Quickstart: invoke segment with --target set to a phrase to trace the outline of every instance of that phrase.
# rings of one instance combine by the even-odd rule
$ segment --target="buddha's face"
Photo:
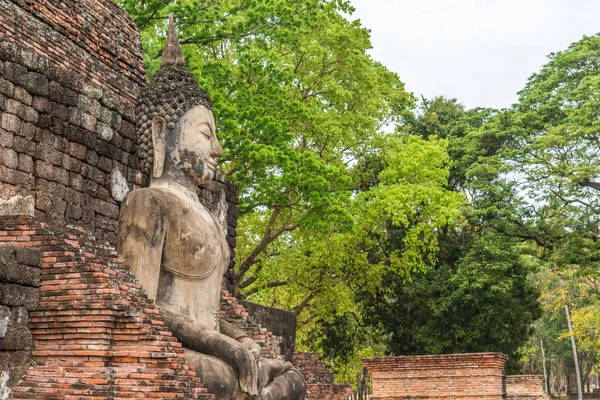
[[[174,142],[168,148],[169,156],[175,166],[179,168],[190,176],[194,181],[198,185],[204,184],[213,179],[216,167],[216,158],[220,157],[224,154],[222,148],[217,138],[213,114],[209,109],[199,104],[186,112],[178,121],[176,129],[179,134],[173,135]]]

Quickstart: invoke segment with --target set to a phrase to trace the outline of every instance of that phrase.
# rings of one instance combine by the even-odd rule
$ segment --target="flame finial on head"
[[[168,33],[164,49],[163,48],[161,67],[176,66],[184,66],[184,58],[180,43],[179,42],[176,31],[175,26],[173,14],[171,13],[169,16],[169,20]]]

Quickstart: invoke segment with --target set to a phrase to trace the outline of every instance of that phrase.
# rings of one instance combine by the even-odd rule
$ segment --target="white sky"
[[[441,95],[455,98],[469,108],[477,106],[499,108],[507,107],[517,101],[517,92],[525,86],[528,77],[546,63],[548,54],[566,49],[571,43],[600,31],[600,0],[350,0],[356,11],[350,19],[360,19],[363,26],[371,30],[372,56],[393,71],[397,72],[408,90],[419,96],[431,97]]]

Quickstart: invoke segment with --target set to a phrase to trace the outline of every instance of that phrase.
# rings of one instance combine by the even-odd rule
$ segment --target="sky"
[[[419,96],[431,97],[439,95],[455,98],[469,108],[479,107],[505,108],[518,101],[517,92],[525,86],[528,78],[546,63],[548,54],[567,49],[569,45],[587,35],[592,35],[600,31],[600,0],[350,0],[356,10],[350,19],[360,19],[364,27],[370,29],[373,48],[370,52],[373,58],[398,74],[408,90]]]

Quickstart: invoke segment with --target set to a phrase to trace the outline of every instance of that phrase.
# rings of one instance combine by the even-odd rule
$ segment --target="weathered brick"
[[[14,98],[18,101],[28,106],[32,105],[33,98],[32,96],[25,88],[21,87],[15,87]]]
[[[82,120],[81,127],[89,131],[96,132],[97,122],[96,118],[84,112]]]
[[[33,108],[39,112],[46,113],[50,112],[50,103],[48,99],[44,97],[36,96],[33,98],[33,102],[32,104]]]
[[[42,74],[34,72],[29,72],[27,78],[27,85],[24,87],[33,95],[48,96],[49,90],[49,84],[48,80],[46,76]]]
[[[0,128],[0,146],[3,147],[11,147],[13,142],[13,136],[14,136],[12,132],[4,130],[3,128]]]
[[[13,149],[9,148],[6,148],[2,149],[2,164],[9,168],[13,169],[17,169],[19,162],[19,155]]]
[[[27,83],[27,68],[21,65],[17,64],[13,62],[4,62],[4,78],[18,86],[25,86]]]
[[[48,94],[49,99],[64,105],[69,106],[77,106],[78,96],[76,92],[64,86],[60,83],[54,81],[49,83]]]
[[[0,93],[6,96],[11,98],[15,96],[14,95],[15,87],[13,83],[5,79],[0,78]]]
[[[0,124],[1,128],[7,131],[15,133],[19,131],[20,126],[21,122],[19,118],[13,114],[3,113],[1,117],[1,121]]]
[[[33,159],[32,157],[25,154],[19,154],[19,160],[18,169],[21,171],[29,173],[33,173],[34,169]]]
[[[32,308],[36,307],[39,301],[39,291],[36,289],[14,284],[0,283],[0,304],[13,307],[18,307],[22,306],[28,308]]]

